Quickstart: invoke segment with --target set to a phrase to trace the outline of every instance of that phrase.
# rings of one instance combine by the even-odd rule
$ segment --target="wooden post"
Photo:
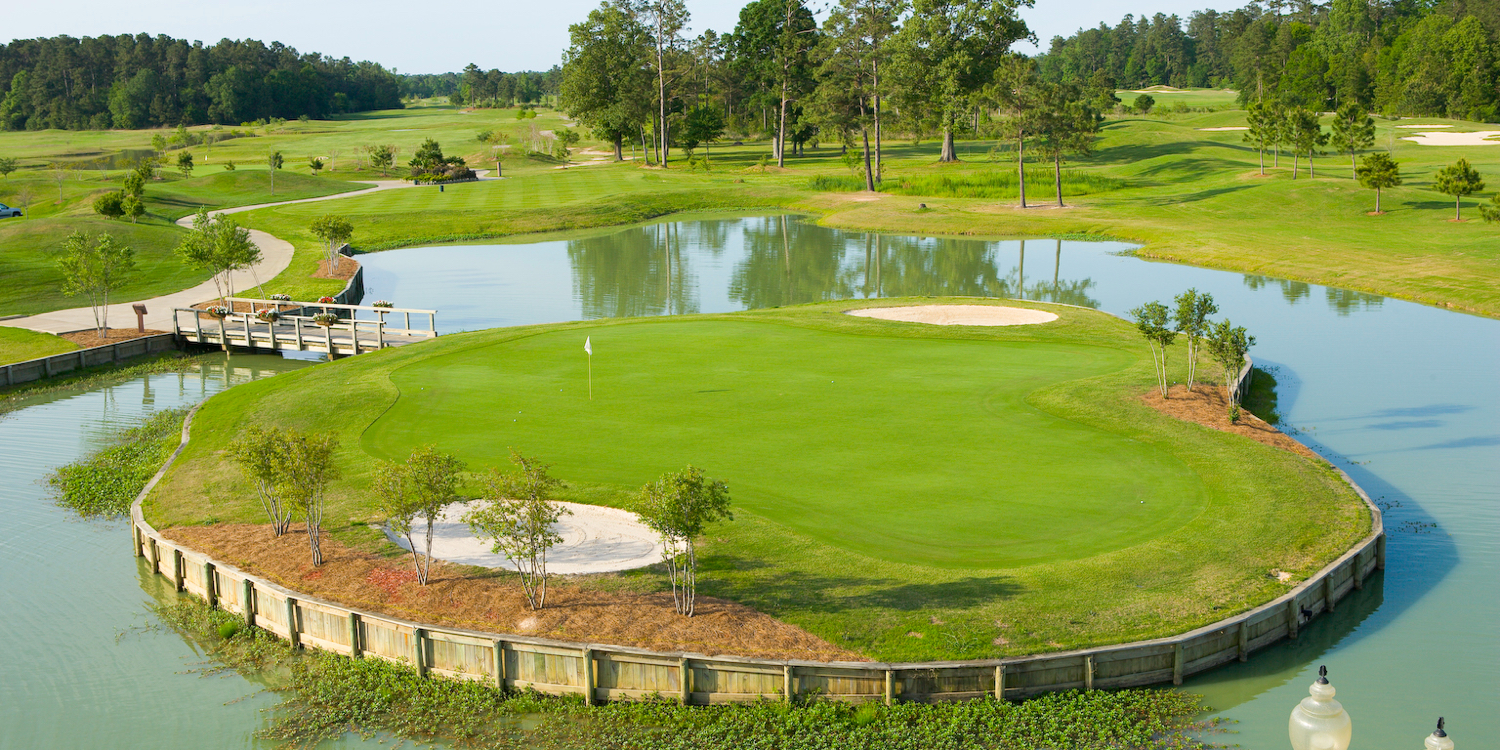
[[[1352,561],[1352,573],[1353,589],[1357,591],[1362,590],[1363,586],[1363,572],[1364,566],[1360,559],[1360,555],[1356,555]]]
[[[203,564],[203,569],[202,573],[203,577],[205,598],[207,603],[210,608],[217,608],[218,604],[218,600],[215,582],[215,568],[212,562],[205,561]]]
[[[1376,540],[1376,568],[1384,571],[1386,558],[1386,536],[1383,532]]]
[[[1181,641],[1178,641],[1173,644],[1173,676],[1172,680],[1174,685],[1181,685],[1183,677],[1184,657],[1183,645]]]
[[[424,651],[424,630],[420,628],[413,628],[412,635],[412,643],[413,651],[411,657],[413,661],[413,665],[419,676],[426,676],[426,669],[423,663]]]
[[[1335,606],[1335,593],[1334,578],[1335,570],[1330,572],[1324,579],[1325,609],[1330,613],[1334,612]]]
[[[138,558],[144,556],[144,552],[142,548],[142,539],[139,527],[132,523],[131,528],[133,555]]]
[[[686,658],[679,658],[679,679],[681,695],[680,700],[682,705],[685,706],[689,704],[691,697],[691,671],[689,663]]]
[[[1084,689],[1091,692],[1093,689],[1095,666],[1094,656],[1091,654],[1085,656],[1084,675]]]
[[[351,658],[362,658],[362,650],[360,640],[360,622],[359,615],[351,610],[348,619],[348,634]]]
[[[582,679],[586,705],[595,705],[594,685],[595,681],[593,651],[589,648],[583,648],[581,662],[582,672]]]
[[[160,575],[160,550],[154,538],[148,538],[148,542],[149,558],[153,575]]]
[[[301,645],[298,636],[296,609],[296,600],[288,596],[285,600],[286,625],[288,634],[288,639],[292,646],[297,647]]]
[[[894,670],[887,669],[884,673],[884,703],[888,706],[893,705],[894,701]]]
[[[493,647],[494,657],[494,665],[495,687],[502,689],[505,687],[505,679],[504,670],[505,666],[504,649],[504,642],[500,640],[496,640]]]
[[[294,317],[294,323],[296,346],[299,351],[304,351],[305,347],[304,343],[302,321],[301,317]]]
[[[323,326],[325,333],[325,341],[329,355],[330,360],[335,358],[334,346],[331,333],[332,325]]]
[[[185,590],[185,565],[183,555],[180,549],[173,548],[173,576],[175,588],[179,593]]]
[[[1249,651],[1249,629],[1248,618],[1240,620],[1238,631],[1238,660],[1241,662],[1247,662]]]
[[[255,345],[253,341],[253,333],[250,313],[246,313],[242,314],[242,319],[244,324],[247,341],[247,347],[253,351],[255,349]]]
[[[785,700],[790,703],[795,695],[793,668],[791,665],[784,665],[784,678],[783,691]]]
[[[1297,639],[1300,620],[1300,613],[1297,598],[1294,596],[1287,601],[1287,613],[1288,637],[1292,639]]]
[[[384,342],[384,323],[383,318],[377,324],[376,328],[377,340],[377,349],[382,349],[385,347]]]
[[[994,696],[996,700],[1004,701],[1005,693],[1006,669],[1004,663],[995,666],[994,685]]]
[[[246,626],[252,628],[255,624],[255,611],[254,588],[253,581],[248,577],[242,580],[241,604]]]

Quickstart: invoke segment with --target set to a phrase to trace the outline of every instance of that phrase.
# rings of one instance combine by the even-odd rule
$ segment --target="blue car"
[[[21,209],[10,207],[0,203],[0,218],[21,217],[22,213]]]

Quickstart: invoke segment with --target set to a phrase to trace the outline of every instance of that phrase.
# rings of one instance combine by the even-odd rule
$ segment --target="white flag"
[[[584,345],[584,349],[587,354],[591,356],[592,352],[590,340],[590,337],[586,337],[586,340]]]

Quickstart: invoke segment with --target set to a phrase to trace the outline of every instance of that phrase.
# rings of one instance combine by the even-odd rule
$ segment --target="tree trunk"
[[[1056,199],[1058,207],[1064,207],[1062,191],[1060,165],[1061,161],[1060,152],[1054,155],[1054,165],[1055,185]]]
[[[1456,211],[1455,220],[1457,221],[1461,221],[1461,196],[1455,196],[1455,207]]]
[[[1017,146],[1018,162],[1018,173],[1020,205],[1023,209],[1027,207],[1025,191],[1024,156],[1024,134],[1018,136]]]
[[[868,131],[862,128],[863,149],[865,172],[865,189],[870,192],[875,192],[874,177],[871,168],[871,152]]]
[[[1352,151],[1350,152],[1351,160],[1351,178],[1357,180],[1357,165],[1355,157],[1355,153]]]
[[[939,161],[945,163],[957,161],[954,144],[954,136],[951,125],[944,128],[943,135],[942,147]]]
[[[1298,176],[1299,164],[1299,160],[1300,154],[1294,151],[1294,159],[1293,176],[1293,180],[1296,180]]]
[[[1310,179],[1315,179],[1315,169],[1314,165],[1313,154],[1310,149],[1309,156],[1309,173]]]
[[[619,133],[616,133],[613,140],[615,161],[623,161],[623,135]]]
[[[1381,191],[1378,186],[1376,189],[1376,206],[1375,206],[1377,214],[1381,213],[1381,207],[1380,203],[1381,195]]]
[[[785,138],[787,105],[788,101],[786,89],[787,85],[784,71],[782,86],[782,92],[779,116],[778,132],[776,138],[776,155],[778,167],[784,167],[785,155]]]
[[[881,98],[879,94],[879,82],[878,63],[873,63],[872,68],[874,72],[873,77],[872,87],[875,92],[874,101],[875,147],[875,173],[874,177],[877,182],[881,180],[882,168],[882,132],[881,109]]]
[[[1259,173],[1262,177],[1265,174],[1264,169],[1264,150],[1262,147],[1259,151]]]

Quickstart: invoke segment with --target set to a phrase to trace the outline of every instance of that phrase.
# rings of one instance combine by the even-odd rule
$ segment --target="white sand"
[[[1450,128],[1455,127],[1450,124],[1407,124],[1405,125],[1398,125],[1394,127],[1405,129],[1427,129]]]
[[[1467,133],[1451,132],[1424,132],[1400,138],[1404,140],[1412,141],[1422,145],[1439,146],[1500,146],[1500,141],[1486,139],[1492,139],[1500,135],[1500,131],[1480,131]]]
[[[547,556],[549,573],[574,574],[621,571],[643,567],[661,561],[662,548],[658,535],[640,523],[632,513],[617,509],[572,503],[558,503],[573,512],[561,518],[554,528],[562,538],[562,542],[550,550]],[[434,529],[433,557],[450,562],[493,568],[515,569],[508,559],[491,552],[488,543],[475,537],[461,518],[469,509],[469,503],[456,503],[445,509]],[[420,546],[425,526],[417,526],[413,535]],[[406,539],[391,536],[404,549],[410,549]]]
[[[937,325],[993,326],[1025,325],[1045,323],[1058,319],[1056,314],[1039,310],[999,306],[979,305],[922,305],[915,306],[880,308],[866,308],[847,311],[849,315],[894,321],[921,323]]]
[[[1246,131],[1250,129],[1246,126],[1223,126],[1219,127],[1197,128],[1200,131]]]

